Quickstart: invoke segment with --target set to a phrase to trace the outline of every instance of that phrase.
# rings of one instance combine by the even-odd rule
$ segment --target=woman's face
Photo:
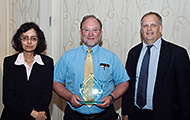
[[[25,32],[21,35],[21,44],[24,51],[25,52],[34,52],[35,48],[36,49],[38,41],[38,38],[36,34],[36,32],[33,28]]]

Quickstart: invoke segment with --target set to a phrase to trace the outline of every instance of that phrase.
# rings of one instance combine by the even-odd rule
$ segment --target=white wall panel
[[[189,13],[190,1],[188,0],[158,0],[160,1],[152,0],[0,0],[0,69],[0,85],[1,93],[0,91],[1,99],[2,95],[2,64],[4,56],[10,55],[15,53],[11,46],[10,42],[13,35],[18,27],[23,23],[27,21],[33,21],[40,25],[45,34],[47,41],[48,46],[46,54],[53,57],[55,64],[62,54],[67,51],[80,45],[79,26],[81,20],[83,16],[89,14],[93,14],[100,18],[103,23],[103,43],[102,47],[104,47],[114,52],[120,59],[123,64],[125,64],[126,57],[129,49],[140,42],[140,18],[147,12],[152,11],[156,11],[162,16],[163,20],[163,37],[169,41],[185,47],[190,54],[190,11]],[[61,120],[64,114],[64,110],[66,102],[60,98],[55,94],[53,94],[52,101],[50,107],[51,115],[53,120]],[[116,110],[120,113],[121,105],[121,99],[116,101],[115,106]],[[0,102],[0,113],[2,109],[2,102]],[[50,20],[49,17],[51,17],[51,24],[49,24]]]

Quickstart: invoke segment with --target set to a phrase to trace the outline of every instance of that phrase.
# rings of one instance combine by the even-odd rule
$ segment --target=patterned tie
[[[92,94],[93,90],[94,83],[93,79],[89,79],[84,85],[83,92],[83,97],[84,101],[94,101],[94,95]],[[88,76],[93,74],[93,65],[92,56],[90,52],[93,50],[89,49],[87,50],[88,54],[86,56],[84,70],[84,81]],[[86,105],[90,108],[92,105]]]
[[[92,73],[93,75],[93,66],[92,55],[91,54],[92,50],[90,49],[88,49],[87,52],[88,52],[86,56],[85,61],[84,74],[84,81],[89,75],[90,74]]]
[[[148,73],[149,65],[150,53],[150,49],[153,45],[149,46],[147,46],[147,50],[145,54],[142,62],[140,74],[139,79],[137,91],[137,102],[138,106],[142,109],[146,104],[146,97],[147,89]]]

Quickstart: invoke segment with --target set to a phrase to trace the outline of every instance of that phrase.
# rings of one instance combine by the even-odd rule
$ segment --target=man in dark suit
[[[122,112],[124,120],[190,120],[190,63],[187,51],[183,48],[179,46],[175,45],[164,40],[161,33],[163,28],[161,16],[157,13],[153,12],[149,12],[142,17],[141,22],[141,33],[143,40],[143,42],[132,48],[129,53],[126,64],[126,68],[130,77],[129,85],[129,89],[123,97],[122,100]]]

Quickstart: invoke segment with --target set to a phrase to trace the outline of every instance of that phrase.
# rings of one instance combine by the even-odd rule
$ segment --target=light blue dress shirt
[[[148,109],[153,110],[153,98],[155,83],[157,74],[157,70],[160,53],[161,45],[161,38],[159,38],[153,45],[150,50],[151,55],[150,53],[149,69],[148,79],[147,88],[147,104],[142,108],[144,109]],[[134,102],[135,106],[139,107],[136,102],[137,96],[137,91],[139,78],[140,72],[142,61],[147,49],[147,44],[144,43],[144,40],[143,42],[143,46],[138,60],[136,72],[136,78],[135,91],[135,95]]]
[[[110,94],[114,89],[114,84],[117,85],[123,82],[129,81],[129,77],[123,65],[117,56],[112,52],[99,46],[100,45],[97,45],[92,48],[92,52],[91,52],[93,60],[93,72],[95,76],[95,78],[99,81],[103,88],[103,95],[100,99],[100,100],[104,97]],[[67,89],[73,93],[79,95],[79,97],[81,97],[79,93],[80,85],[83,81],[84,75],[84,66],[85,58],[87,54],[88,47],[83,44],[83,45],[74,49],[68,51],[62,55],[62,56],[56,64],[54,70],[54,80],[63,84],[65,83]],[[93,104],[90,108],[85,105],[82,106],[78,108],[73,107],[69,102],[67,102],[71,107],[72,109],[84,114],[88,114],[99,113],[103,111],[104,109],[98,107],[94,105]],[[105,64],[109,64],[109,67],[100,66],[101,63]]]

